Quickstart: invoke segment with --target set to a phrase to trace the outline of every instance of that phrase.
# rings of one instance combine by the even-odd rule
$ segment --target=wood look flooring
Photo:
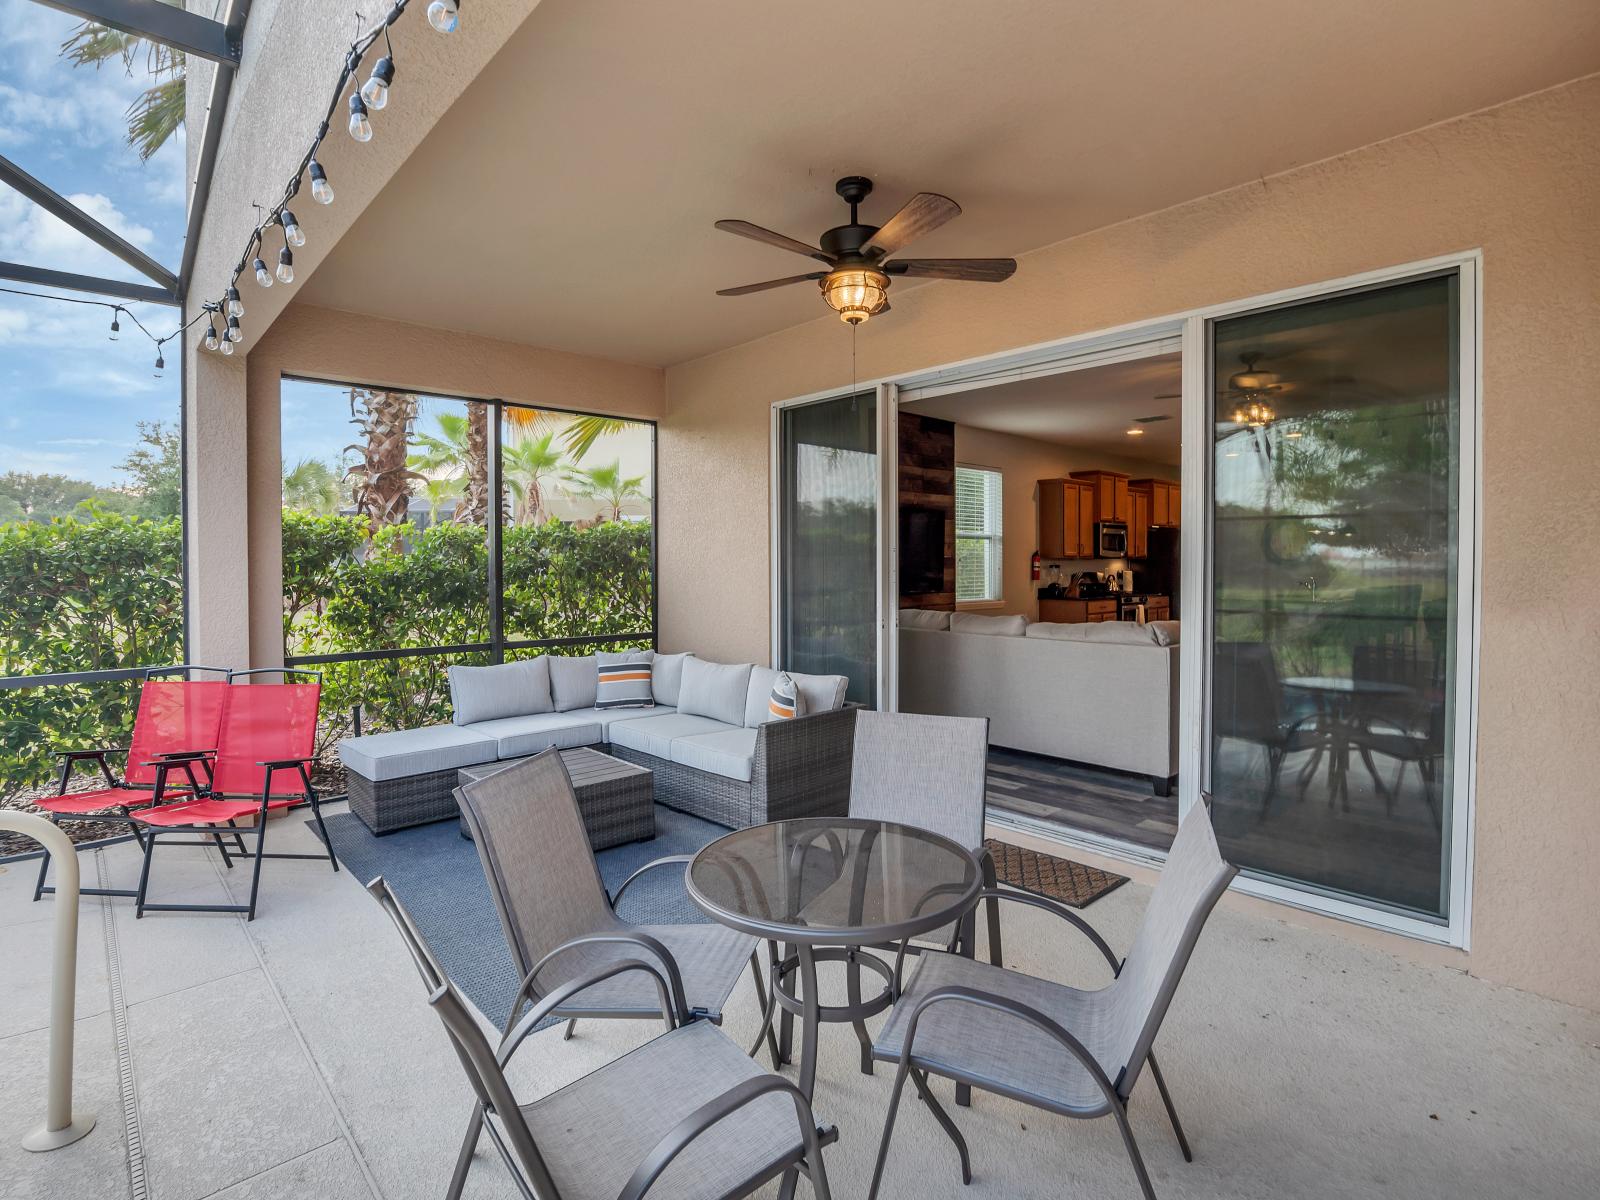
[[[987,799],[993,807],[1164,852],[1169,850],[1178,827],[1178,796],[1156,797],[1147,777],[1102,770],[1049,757],[991,746],[989,752]]]

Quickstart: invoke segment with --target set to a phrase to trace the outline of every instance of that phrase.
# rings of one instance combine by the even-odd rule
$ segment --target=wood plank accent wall
[[[898,499],[900,505],[941,509],[945,514],[944,590],[936,593],[916,594],[901,593],[898,607],[954,610],[955,604],[955,423],[901,411],[899,415]]]

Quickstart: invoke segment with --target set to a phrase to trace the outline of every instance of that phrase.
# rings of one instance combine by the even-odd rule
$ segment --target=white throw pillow
[[[1162,646],[1175,645],[1179,644],[1180,636],[1180,622],[1176,620],[1160,620],[1147,622],[1147,627],[1152,631],[1156,644]]]
[[[570,711],[576,709],[593,707],[596,699],[597,681],[597,661],[594,656],[572,657],[554,655],[548,657],[552,695],[555,711]]]
[[[988,615],[957,612],[950,616],[950,632],[997,636],[1023,636],[1028,623],[1025,616],[1020,614],[1008,615]]]
[[[553,711],[547,656],[540,656],[532,659],[481,667],[453,665],[448,668],[447,675],[452,701],[452,720],[456,725]]]
[[[898,622],[901,628],[909,628],[941,631],[950,629],[952,615],[949,611],[906,608],[898,610]]]
[[[678,705],[679,712],[686,715],[701,715],[735,726],[744,725],[745,708],[752,664],[719,664],[691,657],[683,663]]]
[[[805,715],[804,698],[794,678],[785,672],[777,674],[769,695],[769,714],[771,720],[788,720]]]
[[[654,707],[652,687],[652,650],[601,653],[597,655],[597,683],[594,707],[598,709]]]

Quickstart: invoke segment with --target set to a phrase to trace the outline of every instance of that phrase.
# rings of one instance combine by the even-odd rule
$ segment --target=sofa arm
[[[753,814],[756,823],[814,816],[845,816],[848,812],[856,709],[848,708],[766,723],[758,727],[751,778]]]

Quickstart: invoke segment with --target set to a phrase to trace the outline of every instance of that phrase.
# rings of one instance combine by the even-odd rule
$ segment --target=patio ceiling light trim
[[[41,4],[131,34],[152,39],[187,54],[191,54],[236,70],[240,61],[240,28],[189,12],[181,7],[158,0],[35,0]]]
[[[0,155],[0,179],[22,195],[168,291],[175,293],[178,289],[178,276],[118,234],[9,160]]]

